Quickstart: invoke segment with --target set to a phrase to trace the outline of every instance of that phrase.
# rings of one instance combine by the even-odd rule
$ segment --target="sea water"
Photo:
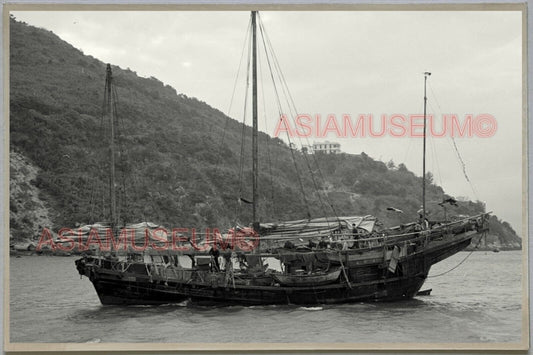
[[[361,303],[307,307],[294,306],[206,307],[192,305],[187,302],[158,306],[102,306],[93,287],[87,278],[80,279],[74,264],[75,257],[24,256],[19,258],[10,257],[10,298],[9,321],[11,342],[113,343],[118,342],[180,343],[261,342],[319,342],[382,343],[386,342],[417,343],[467,343],[520,342],[522,334],[522,318],[521,251],[496,252],[461,252],[433,266],[429,277],[422,289],[432,289],[430,296],[418,296],[412,300],[387,303]]]

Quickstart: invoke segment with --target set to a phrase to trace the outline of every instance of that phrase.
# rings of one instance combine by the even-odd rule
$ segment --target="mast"
[[[425,196],[426,192],[426,134],[426,128],[427,124],[426,119],[426,113],[427,99],[426,90],[427,78],[432,74],[429,72],[424,72],[424,123],[423,146],[423,172],[422,179],[423,177],[422,184],[422,215],[423,219],[422,222],[425,227],[426,215],[426,200]]]
[[[110,207],[111,227],[114,232],[117,225],[116,216],[116,205],[115,176],[115,149],[114,145],[115,135],[114,118],[112,102],[112,75],[111,68],[110,64],[107,64],[106,75],[106,90],[105,94],[106,96],[105,100],[106,104],[105,114],[110,123],[110,184],[109,188],[110,198]]]
[[[251,15],[252,17],[251,21],[252,27],[252,119],[253,123],[252,144],[252,164],[253,182],[252,186],[253,196],[252,219],[254,229],[257,231],[258,218],[257,214],[258,194],[258,122],[257,94],[257,52],[256,29],[256,19],[257,11],[252,11]]]

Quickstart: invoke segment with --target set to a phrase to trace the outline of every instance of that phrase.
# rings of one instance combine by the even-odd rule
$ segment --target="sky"
[[[334,115],[340,125],[344,113],[355,119],[361,114],[373,114],[376,131],[380,128],[380,116],[423,114],[424,72],[432,72],[427,81],[428,114],[433,115],[439,131],[444,114],[455,114],[460,122],[486,114],[495,130],[490,137],[450,137],[450,131],[443,137],[427,137],[427,168],[447,194],[485,202],[488,210],[510,223],[518,233],[522,233],[522,133],[522,14],[515,11],[264,11],[260,16],[295,105],[294,113],[321,116],[323,125],[329,115]],[[129,68],[144,77],[154,77],[190,97],[195,97],[238,120],[243,117],[246,58],[241,60],[250,18],[249,11],[14,11],[17,20],[50,30],[86,54],[124,68]],[[328,137],[318,138],[315,129],[307,140],[293,139],[297,145],[328,140],[340,143],[342,152],[357,154],[364,152],[375,159],[403,163],[418,175],[422,175],[422,138],[394,137],[389,134],[379,137],[362,136],[348,137],[331,132]],[[273,136],[280,112],[271,88],[266,87],[269,78],[267,61],[260,47],[259,69],[262,80],[260,103],[271,103],[260,107],[260,129]],[[290,114],[289,105],[281,107],[281,113]]]

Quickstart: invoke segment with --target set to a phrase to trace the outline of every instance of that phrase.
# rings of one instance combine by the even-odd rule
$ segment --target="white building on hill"
[[[315,153],[319,152],[329,154],[337,154],[341,152],[340,148],[340,144],[336,142],[331,142],[327,141],[323,142],[313,142],[312,146],[306,149],[310,150]]]

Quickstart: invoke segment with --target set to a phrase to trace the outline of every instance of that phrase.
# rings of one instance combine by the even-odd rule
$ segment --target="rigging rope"
[[[268,65],[269,66],[270,74],[276,97],[280,119],[281,119],[282,115],[282,107],[281,103],[279,99],[279,94],[276,83],[274,77],[270,58],[268,48],[275,60],[275,55],[272,48],[267,46],[265,42],[265,37],[268,43],[268,38],[264,30],[262,22],[259,16],[259,27]],[[300,189],[304,203],[307,213],[308,218],[311,218],[311,215],[309,207],[309,203],[306,197],[301,177],[300,170],[299,170],[290,138],[290,136],[287,131],[287,136],[289,143],[289,147],[291,154],[292,160],[296,171]],[[280,74],[278,69],[278,71],[278,77]]]
[[[126,178],[132,164],[129,155],[125,154],[124,136],[123,132],[125,125],[123,117],[118,114],[119,110],[119,97],[116,85],[113,84],[114,76],[109,81],[106,75],[99,127],[96,132],[97,138],[92,140],[93,146],[92,152],[99,152],[107,147],[106,145],[96,145],[102,140],[107,141],[107,126],[112,123],[104,119],[109,115],[113,121],[114,129],[114,135],[112,138],[117,145],[116,164],[118,168],[116,172],[119,179],[119,187],[116,191],[116,201],[117,221],[120,222],[121,216],[125,225],[132,207],[128,192],[130,188],[134,190],[134,181],[135,177],[133,174],[131,180]],[[98,220],[107,220],[112,211],[108,210],[106,198],[107,194],[104,190],[103,185],[98,177],[94,177],[91,182],[89,201],[89,223],[93,223]],[[101,173],[106,171],[111,167],[105,152],[103,157],[95,157],[95,160],[90,161],[91,166],[97,166],[96,171]],[[95,210],[96,205],[100,203],[101,199],[101,212],[97,214]],[[99,176],[105,181],[104,174]],[[126,183],[131,183],[131,187]]]
[[[273,178],[272,163],[270,147],[270,139],[266,139],[267,152],[267,156],[269,171],[270,176],[269,177],[271,191],[272,211],[271,209],[272,216],[276,210],[275,195],[274,185]],[[265,124],[265,129],[268,133],[268,123],[266,111],[265,93],[264,86],[264,81],[265,80],[261,80],[261,90],[263,106],[263,117]],[[261,62],[258,62],[259,66],[260,75],[261,79],[263,78],[263,74]]]
[[[107,77],[107,72],[106,77],[104,88],[104,93],[102,103],[102,109],[100,118],[99,137],[100,139],[103,138],[106,132],[106,128],[104,124],[104,119],[106,116],[108,108],[107,99],[107,94],[110,83]],[[103,185],[96,181],[97,195],[101,196],[101,210],[98,216],[97,215],[98,219],[105,219],[106,213],[105,192],[103,188]],[[98,170],[102,175],[107,169],[106,159],[97,159],[96,165],[100,166]],[[96,148],[96,139],[95,141],[95,151],[99,151]],[[105,181],[105,177],[101,175],[103,181]]]
[[[235,229],[237,226],[237,217],[241,211],[240,206],[241,206],[240,202],[242,197],[243,190],[244,170],[245,144],[246,122],[247,111],[248,103],[248,98],[250,82],[250,77],[251,59],[249,54],[247,64],[247,72],[244,103],[243,118],[241,134],[241,149],[240,153],[239,174],[239,188],[238,193],[239,201],[236,206],[235,211],[235,219],[234,223]],[[248,54],[251,50],[251,38],[248,39]],[[247,31],[251,36],[251,31]],[[250,22],[250,28],[251,26],[251,20]]]
[[[435,275],[429,276],[426,278],[434,278],[442,276],[454,270],[464,263],[479,246],[483,237],[486,237],[486,232],[484,232],[479,239],[478,242],[474,248],[467,255],[464,259],[460,261],[457,265],[450,269],[442,273]]]
[[[119,155],[118,160],[119,165],[122,167],[119,171],[122,177],[121,181],[122,185],[122,194],[118,193],[117,206],[117,222],[120,222],[120,217],[124,209],[129,210],[127,203],[126,186],[125,163],[126,162],[124,152],[124,148],[121,131],[124,126],[124,121],[122,117],[118,115],[118,102],[119,104],[117,89],[116,91],[116,86],[112,85],[112,101],[113,117],[115,120],[115,126],[116,128],[115,133],[116,143],[117,141]],[[126,222],[124,218],[124,226]]]
[[[473,185],[468,176],[466,170],[466,166],[460,154],[457,146],[455,141],[453,137],[451,137],[452,142],[456,152],[458,158],[461,164],[463,173],[471,188],[477,200],[479,200],[476,190]]]
[[[245,36],[243,46],[239,63],[236,76],[234,82],[230,103],[227,111],[225,123],[223,130],[223,133],[220,146],[222,148],[224,141],[228,123],[230,119],[231,111],[233,105],[236,88],[239,76],[243,58],[246,51],[247,43],[249,52],[249,39],[250,35],[249,34],[251,27],[251,18],[250,18]]]
[[[465,178],[469,184],[476,199],[479,200],[479,198],[476,190],[473,184],[469,178],[466,171],[466,165],[464,162],[460,153],[457,145],[453,136],[450,136],[451,140],[453,144],[454,149],[461,165],[462,171]],[[431,84],[431,81],[429,81],[429,86],[434,99],[441,113],[443,113],[436,95],[435,94]]]
[[[263,36],[263,43],[265,38],[269,46],[268,47],[272,55],[274,65],[277,70],[278,77],[288,105],[290,117],[294,120],[298,112],[292,96],[288,87],[287,83],[276,55],[271,42],[266,31],[263,31],[262,21],[260,22],[260,26]],[[320,196],[320,190],[319,190],[314,176],[314,172],[309,163],[307,154],[303,154],[315,188],[316,193],[323,209],[323,213],[326,214],[323,201]],[[314,153],[312,154],[318,172],[323,184],[326,182]],[[335,209],[326,192],[325,197],[332,211],[338,220],[338,217]],[[308,138],[305,136],[307,146],[310,146]],[[303,146],[301,137],[297,136],[302,146]],[[291,142],[289,136],[289,146],[292,150]],[[264,44],[265,50],[266,52],[266,44]]]
[[[434,138],[432,134],[429,135],[429,140],[433,155],[433,158],[432,163],[435,161],[437,174],[440,186],[442,186],[443,185],[442,180],[440,166],[438,158],[438,156],[436,148],[436,143]],[[437,112],[437,111],[429,101],[429,104],[433,112]],[[431,169],[434,170],[436,169]]]

